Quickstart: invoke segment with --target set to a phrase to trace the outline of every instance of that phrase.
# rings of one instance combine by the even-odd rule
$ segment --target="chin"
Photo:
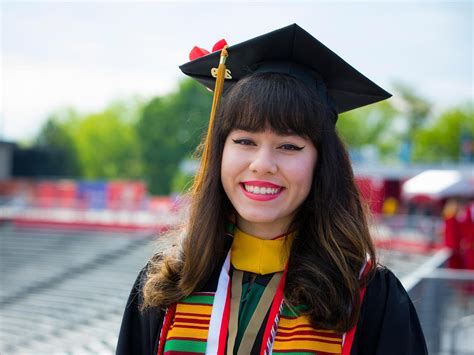
[[[275,216],[262,215],[254,214],[243,213],[245,214],[240,214],[241,217],[247,221],[253,223],[272,223],[279,219]]]

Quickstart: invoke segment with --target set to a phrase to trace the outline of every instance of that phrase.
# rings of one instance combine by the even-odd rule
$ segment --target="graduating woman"
[[[208,132],[202,150],[201,165],[192,190],[189,215],[181,233],[183,237],[176,248],[156,255],[140,273],[133,288],[125,310],[116,354],[300,354],[403,355],[427,353],[424,337],[413,305],[407,293],[393,273],[378,264],[369,231],[365,209],[356,186],[348,154],[336,132],[336,123],[339,113],[388,98],[389,94],[361,74],[304,30],[295,24],[227,48],[221,41],[216,51],[209,54],[196,47],[191,53],[191,61],[181,67],[183,72],[215,91]]]

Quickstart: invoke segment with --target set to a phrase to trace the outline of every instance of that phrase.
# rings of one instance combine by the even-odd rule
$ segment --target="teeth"
[[[280,190],[280,188],[272,188],[266,187],[268,188],[255,186],[250,185],[246,185],[244,184],[246,191],[251,192],[255,194],[260,194],[264,195],[273,194],[277,194]]]

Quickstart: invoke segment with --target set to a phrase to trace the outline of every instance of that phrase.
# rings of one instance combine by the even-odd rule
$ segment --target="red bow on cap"
[[[191,51],[189,55],[190,62],[191,61],[192,61],[206,55],[210,53],[210,52],[203,48],[202,48],[195,46]],[[212,49],[212,52],[218,51],[222,49],[227,43],[224,38],[215,43]]]

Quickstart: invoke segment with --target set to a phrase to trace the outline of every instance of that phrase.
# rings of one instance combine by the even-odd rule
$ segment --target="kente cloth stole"
[[[158,355],[212,354],[219,355],[225,355],[229,328],[232,283],[229,276],[230,264],[230,254],[229,254],[220,273],[217,289],[207,292],[195,292],[168,309],[165,316],[161,334]],[[343,336],[332,331],[313,329],[307,316],[300,316],[283,302],[283,290],[286,273],[284,273],[278,283],[275,295],[267,313],[265,321],[260,325],[259,334],[255,341],[259,342],[260,354],[282,353],[289,354],[317,354],[321,355],[342,353]]]

